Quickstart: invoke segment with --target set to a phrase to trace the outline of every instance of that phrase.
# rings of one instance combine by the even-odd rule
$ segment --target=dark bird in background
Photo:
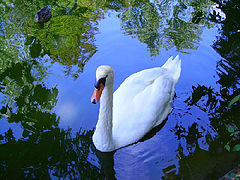
[[[42,23],[48,22],[51,18],[52,16],[51,10],[51,6],[49,5],[48,5],[44,7],[36,13],[35,18],[34,17],[35,22]]]

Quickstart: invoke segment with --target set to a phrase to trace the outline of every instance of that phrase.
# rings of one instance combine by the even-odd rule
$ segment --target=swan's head
[[[113,85],[114,74],[113,69],[109,66],[106,65],[102,65],[98,67],[96,71],[96,76],[95,89],[91,99],[91,102],[94,104],[96,104],[100,99],[103,89],[108,86]]]

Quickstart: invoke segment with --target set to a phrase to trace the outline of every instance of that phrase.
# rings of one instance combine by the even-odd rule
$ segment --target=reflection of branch
[[[185,3],[181,2],[177,4],[176,3],[172,9],[172,11],[165,7],[171,2],[159,3],[147,1],[137,3],[135,2],[131,2],[130,8],[124,9],[120,16],[122,23],[122,28],[124,29],[125,33],[133,37],[137,37],[140,42],[147,44],[148,49],[153,57],[154,56],[160,53],[161,48],[165,48],[167,50],[173,47],[176,47],[178,51],[186,53],[183,49],[197,49],[200,40],[200,36],[199,36],[202,32],[203,24],[210,28],[209,22],[208,24],[203,16],[206,16],[207,11],[206,9],[210,6],[210,2],[192,3]],[[195,11],[189,14],[189,8],[191,5]],[[192,21],[191,15],[195,15],[193,20],[194,24]]]
[[[202,110],[206,112],[207,111],[206,107],[208,107],[210,112],[211,109],[211,111],[215,111],[220,100],[218,98],[219,94],[213,91],[214,89],[210,87],[207,87],[203,85],[199,85],[199,83],[197,87],[193,86],[193,91],[191,96],[187,98],[187,99],[183,102],[188,103],[189,106],[193,106],[194,105],[198,107]],[[198,103],[202,102],[203,101],[205,102],[204,106],[199,105]]]
[[[103,168],[105,176],[106,176],[106,179],[110,180],[114,180],[117,178],[115,178],[114,161],[114,157],[115,151],[113,152],[101,152],[97,150],[96,149],[96,154],[99,160],[99,164],[100,163],[102,168]]]
[[[92,164],[89,160],[90,150],[93,145],[91,139],[93,132],[92,130],[86,131],[78,131],[75,136],[73,136],[70,128],[65,131],[58,128],[53,129],[48,131],[42,131],[37,134],[30,135],[23,139],[18,139],[16,142],[11,130],[0,136],[0,140],[5,139],[5,141],[1,141],[0,148],[0,156],[1,160],[0,167],[0,174],[8,179],[15,179],[12,177],[17,177],[22,180],[24,177],[41,179],[42,178],[53,177],[73,179],[97,179],[101,178],[104,179],[104,175],[99,168]]]

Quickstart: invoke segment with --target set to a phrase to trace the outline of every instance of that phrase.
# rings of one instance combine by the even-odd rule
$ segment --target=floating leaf
[[[233,133],[234,132],[234,128],[230,127],[228,127],[228,132]]]
[[[238,144],[233,147],[233,151],[240,151],[240,144]]]
[[[227,151],[230,151],[230,147],[227,143],[224,147]]]

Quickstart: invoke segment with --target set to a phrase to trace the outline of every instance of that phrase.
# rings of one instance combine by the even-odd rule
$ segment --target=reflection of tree
[[[20,123],[23,130],[22,137],[14,137],[14,133],[10,128],[0,135],[0,175],[1,179],[30,179],[34,178],[41,179],[51,179],[51,177],[68,178],[72,179],[77,178],[104,179],[103,171],[91,163],[95,161],[91,158],[95,152],[92,142],[92,138],[93,130],[85,131],[80,130],[73,137],[71,130],[61,130],[58,126],[59,119],[52,111],[56,104],[58,92],[57,88],[46,87],[41,81],[46,74],[39,63],[35,60],[14,62],[10,59],[6,59],[8,65],[1,63],[0,80],[0,89],[2,100],[0,108],[0,121],[7,119],[9,123]]]
[[[34,131],[40,131],[44,129],[49,129],[53,126],[57,126],[58,122],[56,119],[56,115],[51,113],[51,111],[57,102],[57,98],[58,90],[54,88],[49,89],[41,83],[37,83],[42,77],[36,77],[31,74],[35,72],[39,75],[42,73],[41,68],[36,61],[28,62],[24,61],[24,62],[13,63],[8,67],[1,66],[4,71],[0,73],[1,92],[4,96],[3,97],[2,105],[0,111],[2,117],[7,117],[10,122],[21,122],[21,124],[24,128],[24,136]]]
[[[228,105],[232,98],[240,93],[239,87],[240,83],[240,63],[239,59],[240,55],[239,51],[240,47],[239,43],[240,35],[238,31],[240,27],[239,19],[240,15],[240,9],[238,1],[219,1],[219,6],[226,16],[226,20],[219,16],[221,15],[215,12],[211,15],[210,19],[221,24],[220,35],[215,43],[213,44],[213,48],[224,58],[217,63],[217,72],[219,79],[217,83],[219,86],[219,90],[211,87],[207,87],[204,85],[193,86],[193,91],[191,96],[185,101],[189,107],[196,106],[208,114],[210,125],[209,127],[201,125],[201,119],[198,119],[197,121],[190,125],[188,129],[183,127],[181,123],[171,130],[173,131],[178,138],[183,143],[179,144],[178,152],[179,162],[180,163],[179,174],[180,178],[186,177],[190,177],[193,179],[201,177],[203,179],[215,179],[221,177],[231,169],[228,168],[233,168],[238,165],[240,161],[239,154],[234,152],[229,153],[224,149],[224,145],[232,138],[231,146],[239,142],[240,137],[237,135],[230,137],[227,129],[229,126],[235,129],[240,129],[240,124],[239,120],[240,114],[239,110],[240,106],[239,102],[235,103],[229,110]],[[188,152],[185,151],[185,144],[186,144]]]
[[[95,29],[90,27],[90,25],[87,25],[88,19],[75,16],[64,15],[59,17],[53,18],[50,23],[44,27],[46,28],[36,31],[34,34],[44,50],[45,50],[52,60],[60,63],[66,66],[66,71],[65,71],[68,75],[73,72],[72,76],[78,76],[78,73],[82,71],[85,64],[96,52],[96,46],[94,45],[94,41]],[[74,66],[78,66],[75,71]]]
[[[197,104],[192,104],[201,107],[206,107],[201,109],[209,112],[209,119],[211,126],[206,125],[208,124],[201,125],[202,119],[198,119],[187,127],[180,123],[170,130],[175,134],[179,141],[177,158],[179,159],[179,164],[178,173],[174,172],[170,169],[165,175],[166,179],[183,179],[187,177],[189,179],[204,179],[217,179],[227,173],[230,169],[235,167],[239,164],[240,160],[239,156],[239,152],[233,152],[229,153],[224,149],[224,145],[229,141],[229,135],[226,130],[228,124],[235,125],[239,127],[240,124],[239,119],[240,116],[239,107],[230,109],[232,110],[221,112],[221,109],[217,109],[213,112],[208,110],[212,110],[211,105],[205,104],[199,104],[200,102],[196,101],[192,101],[193,99],[189,100],[190,108],[192,102]],[[207,102],[209,100],[208,95],[201,96],[201,93],[197,94],[194,90],[195,96],[199,95],[200,99],[198,100],[206,100],[203,102]],[[239,142],[239,138],[236,138],[235,141]],[[215,103],[214,99],[212,99],[211,103]],[[202,89],[206,90],[206,87]],[[176,167],[172,169],[176,170]],[[192,119],[194,121],[193,116]]]
[[[14,133],[10,128],[0,135],[0,175],[1,179],[30,179],[34,178],[41,179],[51,179],[51,177],[68,178],[72,179],[77,178],[88,178],[93,179],[104,178],[103,172],[97,167],[90,162],[95,162],[91,158],[95,152],[92,142],[92,138],[93,130],[85,131],[80,130],[73,137],[71,130],[61,130],[58,126],[59,119],[52,111],[56,104],[58,92],[57,88],[46,87],[41,81],[45,74],[38,62],[33,60],[13,62],[10,58],[7,65],[1,64],[0,81],[0,91],[3,99],[1,103],[0,112],[0,121],[7,119],[9,123],[20,123],[23,130],[22,137],[14,137]]]
[[[1,95],[0,118],[7,118],[9,122],[13,122],[17,123],[20,122],[24,130],[23,132],[23,136],[27,136],[28,134],[33,132],[45,130],[57,125],[58,121],[55,114],[51,113],[51,111],[55,105],[57,101],[57,97],[58,91],[56,88],[48,88],[41,82],[46,76],[46,72],[41,63],[35,60],[31,60],[27,59],[25,53],[22,53],[21,48],[23,42],[20,36],[10,35],[7,31],[11,29],[9,24],[4,24],[7,22],[5,20],[1,25],[4,33],[0,37],[0,91]],[[18,41],[15,39],[20,38]],[[15,43],[11,42],[15,40]]]
[[[88,4],[94,4],[94,1],[82,1],[84,2],[76,1],[69,1],[55,0],[51,2],[53,14],[53,18],[48,22],[43,25],[35,23],[33,19],[35,13],[42,7],[47,5],[45,1],[27,1],[21,0],[12,2],[11,6],[7,4],[3,6],[6,13],[4,29],[6,30],[6,37],[13,40],[11,35],[15,33],[16,38],[13,43],[17,43],[19,41],[19,37],[23,35],[25,36],[25,51],[27,51],[26,47],[29,47],[30,55],[33,59],[48,54],[54,62],[58,62],[66,67],[65,73],[74,77],[78,77],[79,72],[82,72],[84,65],[96,52],[96,47],[94,44],[94,36],[97,30],[96,25],[97,19],[102,18],[103,14],[99,7],[97,10]]]
[[[147,3],[140,1],[134,1],[130,6],[129,8],[123,10],[123,11],[120,15],[121,21],[122,19],[122,27],[125,31],[125,33],[134,37],[136,37],[142,42],[147,44],[150,51],[153,55],[157,54],[156,49],[159,39],[160,35],[158,31],[160,23],[161,18],[159,14],[155,11],[157,11],[155,6],[151,3]]]
[[[193,87],[193,92],[192,96],[187,101],[189,105],[200,105],[200,101],[205,100],[206,102],[205,104],[201,104],[208,112],[215,116],[220,117],[225,114],[228,110],[228,104],[232,98],[240,93],[239,87],[240,81],[240,63],[239,59],[240,55],[240,44],[239,46],[240,35],[238,31],[240,26],[240,24],[238,20],[240,16],[239,9],[240,7],[236,1],[232,1],[221,3],[223,1],[219,1],[220,6],[223,13],[225,13],[227,18],[219,22],[222,26],[219,37],[217,37],[217,41],[213,44],[213,48],[224,58],[217,62],[217,73],[219,77],[217,83],[221,87],[219,92],[213,88],[199,85],[197,87]],[[213,21],[218,22],[220,18],[219,14],[213,13],[211,19]],[[231,108],[236,109],[237,104]]]
[[[1,96],[0,117],[0,121],[6,120],[10,123],[20,125],[23,130],[22,137],[14,136],[16,129],[6,129],[4,133],[0,134],[0,175],[1,179],[30,179],[34,178],[41,179],[50,179],[53,177],[75,179],[104,179],[104,175],[94,157],[95,150],[92,143],[92,136],[93,130],[85,131],[80,130],[74,136],[70,129],[64,131],[58,127],[59,118],[53,111],[57,101],[58,89],[49,85],[44,84],[44,80],[47,76],[45,67],[41,58],[46,54],[50,55],[51,59],[64,65],[68,68],[66,73],[76,76],[82,69],[84,65],[95,52],[96,48],[94,44],[94,36],[96,29],[93,25],[99,17],[99,13],[88,6],[89,1],[85,6],[83,0],[79,6],[77,2],[60,1],[52,1],[53,17],[49,22],[42,25],[33,22],[34,13],[48,3],[44,1],[12,1],[14,2],[5,1],[0,3],[0,23],[1,28],[0,35],[0,90]]]
[[[15,34],[24,34],[26,39],[25,45],[29,48],[31,57],[34,58],[48,54],[54,62],[59,62],[66,67],[65,73],[77,77],[78,73],[82,71],[85,64],[96,52],[96,47],[94,44],[94,36],[97,30],[97,20],[103,18],[104,12],[108,9],[113,9],[119,11],[119,16],[122,21],[122,27],[126,34],[136,37],[142,42],[146,44],[152,56],[159,54],[162,48],[171,49],[169,48],[176,47],[178,51],[185,51],[185,49],[196,49],[200,40],[200,36],[202,32],[202,28],[205,26],[209,27],[211,25],[206,20],[208,9],[211,5],[210,1],[178,2],[167,1],[159,2],[157,1],[151,2],[147,0],[139,1],[132,0],[128,2],[124,1],[98,1],[94,0],[74,1],[69,1],[55,0],[51,2],[53,18],[42,26],[33,22],[34,13],[42,7],[47,5],[45,1],[27,1],[21,0],[12,3],[15,9],[5,6],[5,10],[11,23],[15,24],[14,27]],[[11,33],[12,29],[10,25],[9,29]]]
[[[230,93],[230,88],[233,92],[233,95],[239,89],[240,77],[240,63],[239,59],[240,55],[240,46],[239,42],[240,38],[240,32],[239,34],[240,25],[239,21],[240,15],[239,8],[240,10],[239,3],[240,2],[233,0],[235,1],[231,1],[224,3],[223,4],[220,0],[219,3],[222,10],[226,15],[227,18],[225,19],[221,22],[222,26],[220,33],[220,35],[217,40],[214,44],[213,47],[224,59],[218,62],[218,74],[220,78],[221,79],[217,82],[222,86],[222,91],[229,91]],[[220,19],[219,14],[218,14],[214,16],[212,16],[216,19]]]
[[[202,32],[202,25],[209,27],[210,23],[205,20],[207,16],[207,10],[211,5],[210,1],[202,2],[204,1],[188,2],[179,2],[174,5],[172,1],[166,2],[167,1],[160,2],[156,1],[152,2],[148,1],[133,1],[135,0],[129,2],[126,9],[123,9],[119,16],[122,21],[122,27],[126,34],[136,37],[143,43],[147,44],[149,50],[152,56],[159,54],[161,48],[169,49],[173,47],[176,47],[178,51],[184,51],[184,49],[196,49],[200,40],[200,35]],[[191,6],[193,10],[190,9]]]
[[[85,131],[80,131],[76,133],[75,138],[71,133],[70,129],[65,131],[58,128],[55,128],[51,130],[28,136],[28,138],[16,140],[15,139],[10,128],[4,135],[0,135],[0,156],[1,160],[0,165],[0,174],[3,179],[26,179],[36,178],[39,179],[51,179],[51,177],[74,179],[104,179],[104,176],[100,169],[91,163],[90,162],[89,156],[94,150],[91,138],[93,133],[93,130]]]

